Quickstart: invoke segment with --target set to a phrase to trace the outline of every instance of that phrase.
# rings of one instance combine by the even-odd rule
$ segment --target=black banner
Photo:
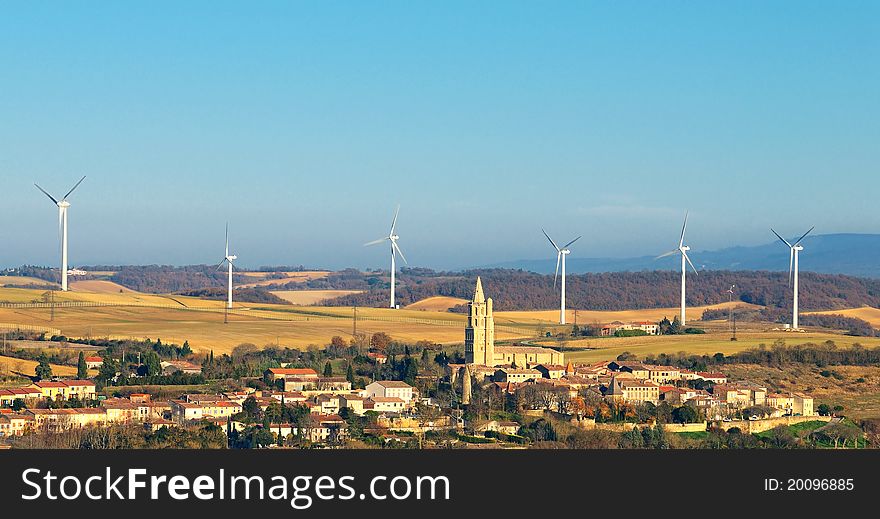
[[[173,518],[186,514],[240,514],[261,513],[307,515],[313,513],[361,513],[380,510],[383,517],[413,517],[424,511],[434,514],[541,514],[542,518],[564,513],[647,510],[695,513],[733,506],[745,513],[774,510],[815,512],[818,506],[846,503],[847,508],[871,504],[877,493],[879,455],[877,451],[821,450],[749,450],[737,451],[603,450],[441,451],[383,450],[81,451],[6,451],[0,451],[0,504],[39,512],[41,517],[78,511],[100,514],[125,509],[125,516],[153,516],[174,511]]]

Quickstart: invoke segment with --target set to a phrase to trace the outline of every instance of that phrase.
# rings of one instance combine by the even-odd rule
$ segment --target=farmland
[[[324,300],[339,297],[346,295],[360,293],[360,291],[350,290],[286,290],[280,291],[274,290],[269,292],[295,305],[313,305],[319,303]]]
[[[235,309],[226,315],[223,302],[180,296],[158,295],[119,290],[103,282],[87,282],[92,291],[55,292],[54,320],[43,290],[0,288],[0,302],[14,304],[0,307],[0,323],[40,327],[72,337],[155,338],[179,344],[186,340],[197,351],[227,352],[241,343],[303,347],[324,345],[335,335],[350,337],[354,330],[363,333],[386,332],[397,340],[412,341],[426,340],[451,345],[462,344],[466,315],[445,311],[449,306],[465,302],[454,298],[429,298],[399,310],[384,308],[358,308],[356,324],[352,307],[297,306],[237,302]],[[822,332],[795,334],[757,328],[743,328],[737,342],[730,342],[725,323],[698,323],[708,330],[708,334],[652,337],[594,338],[563,341],[537,339],[545,334],[571,330],[554,323],[559,314],[552,310],[528,312],[496,312],[496,337],[498,341],[526,340],[542,345],[568,348],[567,357],[577,362],[611,359],[624,352],[640,355],[686,351],[692,353],[731,353],[783,338],[791,343],[833,341],[842,346],[858,342],[866,346],[880,344],[880,340],[851,337]],[[649,310],[617,311],[578,311],[578,323],[644,320],[655,320],[678,313],[674,307]],[[722,304],[688,309],[694,316],[706,309],[727,307]],[[327,291],[303,291],[315,299],[327,295]]]
[[[671,354],[682,352],[711,355],[717,353],[731,354],[764,344],[768,346],[778,339],[784,340],[789,345],[803,344],[808,342],[821,343],[831,339],[838,347],[846,347],[858,343],[866,347],[880,346],[880,339],[848,336],[826,332],[795,333],[778,331],[737,333],[737,341],[730,341],[730,334],[718,332],[701,335],[673,335],[663,336],[590,338],[574,341],[538,341],[537,344],[548,346],[563,346],[569,348],[589,348],[578,351],[566,351],[566,360],[586,363],[614,359],[620,354],[628,352],[639,357],[664,353]]]

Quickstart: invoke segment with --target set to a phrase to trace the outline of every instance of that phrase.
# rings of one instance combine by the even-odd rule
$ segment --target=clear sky
[[[692,211],[688,242],[696,250],[769,242],[769,225],[792,237],[816,224],[818,232],[880,232],[878,165],[880,143],[880,2],[410,2],[208,2],[0,2],[0,265],[58,264],[57,211],[32,183],[61,196],[82,174],[89,177],[70,199],[71,263],[209,263],[221,260],[226,219],[242,265],[291,264],[336,268],[387,265],[386,248],[361,246],[387,232],[395,205],[400,202],[399,241],[411,265],[450,268],[553,255],[539,229],[543,226],[562,241],[583,233],[573,257],[657,254],[675,246],[685,208]]]

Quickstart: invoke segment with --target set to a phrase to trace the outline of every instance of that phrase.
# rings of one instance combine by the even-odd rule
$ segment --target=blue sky
[[[769,242],[769,225],[792,237],[816,224],[816,232],[879,232],[877,164],[880,157],[880,4],[873,2],[282,2],[0,2],[0,265],[57,264],[56,209],[31,185],[34,181],[61,195],[83,174],[89,177],[71,198],[71,263],[208,263],[220,260],[226,219],[242,265],[297,264],[332,268],[386,266],[386,250],[361,246],[386,232],[396,203],[401,203],[400,243],[412,265],[451,268],[552,255],[540,227],[563,240],[583,233],[573,256],[624,256],[660,253],[675,244],[685,208],[691,210],[690,245],[696,250]]]

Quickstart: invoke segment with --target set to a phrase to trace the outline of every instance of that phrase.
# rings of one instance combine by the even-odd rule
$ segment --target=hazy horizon
[[[209,264],[221,261],[226,221],[240,266],[301,265],[325,268],[388,268],[388,248],[361,246],[386,234],[398,202],[400,245],[411,265],[450,270],[553,255],[541,228],[560,242],[585,235],[573,248],[572,258],[653,256],[676,246],[685,210],[691,210],[687,243],[696,251],[771,243],[771,226],[785,236],[798,236],[815,224],[817,234],[880,232],[875,199],[880,130],[880,47],[876,34],[880,4],[838,7],[820,2],[660,5],[566,2],[550,5],[450,2],[440,5],[345,2],[329,5],[269,2],[254,6],[225,2],[126,4],[99,2],[75,6],[3,5],[0,18],[0,266],[58,265],[57,209],[32,183],[60,197],[84,174],[89,177],[70,198],[70,264]]]

